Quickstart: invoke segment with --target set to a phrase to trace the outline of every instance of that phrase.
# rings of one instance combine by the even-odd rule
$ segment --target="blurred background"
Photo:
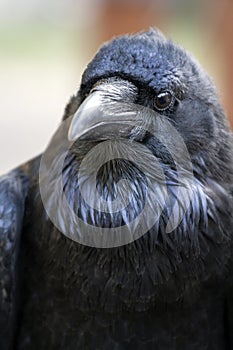
[[[113,36],[129,32],[133,32],[153,26],[159,27],[168,36],[192,52],[214,79],[218,87],[222,101],[227,111],[229,119],[233,126],[233,107],[231,93],[233,86],[233,0],[227,0],[103,0],[18,0],[0,0],[0,166],[0,174],[5,172],[40,153],[44,150],[62,117],[64,108],[71,95],[77,91],[83,70],[102,42],[108,40]]]

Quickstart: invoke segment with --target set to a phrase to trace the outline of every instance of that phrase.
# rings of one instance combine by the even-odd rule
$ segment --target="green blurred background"
[[[0,164],[0,173],[5,172],[43,151],[56,128],[61,120],[64,108],[71,95],[77,91],[83,70],[102,42],[125,32],[132,32],[152,26],[157,26],[170,37],[193,53],[215,80],[229,115],[231,114],[230,105],[227,96],[228,87],[227,77],[232,77],[228,61],[229,53],[225,54],[227,45],[227,36],[222,28],[228,33],[226,28],[229,0],[218,2],[214,0],[195,1],[169,0],[75,0],[46,1],[42,0],[0,0],[0,147],[1,151]],[[232,32],[229,41],[231,45]]]

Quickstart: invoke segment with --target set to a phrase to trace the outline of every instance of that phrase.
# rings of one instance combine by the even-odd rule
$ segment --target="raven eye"
[[[167,109],[172,104],[173,100],[173,96],[171,92],[169,91],[162,91],[164,92],[160,92],[155,98],[154,103],[156,109],[162,111]]]

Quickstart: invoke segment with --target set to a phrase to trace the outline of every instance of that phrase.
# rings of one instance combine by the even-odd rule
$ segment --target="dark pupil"
[[[171,94],[169,92],[165,92],[160,94],[157,96],[157,102],[156,100],[157,107],[163,109],[161,108],[165,108],[170,104],[171,100]]]

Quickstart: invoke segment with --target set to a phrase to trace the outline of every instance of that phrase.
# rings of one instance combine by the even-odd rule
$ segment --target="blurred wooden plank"
[[[155,2],[152,0],[134,0],[136,1],[128,0],[123,1],[115,0],[105,0],[103,2],[98,25],[99,35],[99,39],[100,43],[107,40],[111,39],[113,36],[140,31],[144,29],[147,29],[152,26],[162,27],[164,23],[166,16],[166,7],[163,6],[162,2]]]
[[[214,9],[212,9],[213,14],[212,25],[213,31],[212,38],[213,42],[216,46],[216,50],[220,50],[221,61],[222,59],[220,69],[223,76],[223,97],[224,103],[231,126],[233,127],[233,0],[223,0],[218,3],[216,0]],[[210,3],[210,12],[211,10],[211,1]]]

